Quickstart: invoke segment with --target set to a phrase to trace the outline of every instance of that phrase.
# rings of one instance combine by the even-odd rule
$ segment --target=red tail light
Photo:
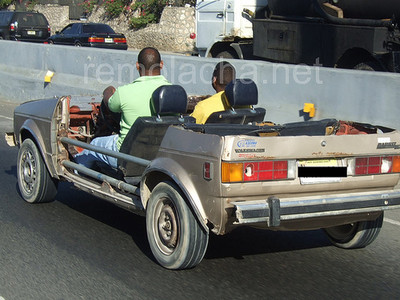
[[[355,168],[354,175],[372,175],[379,174],[396,173],[400,173],[400,156],[377,156],[375,157],[363,157],[355,159]]]
[[[16,27],[14,23],[11,23],[10,26],[10,31],[15,31]]]
[[[234,163],[222,162],[222,182],[228,183],[231,182],[248,182],[261,181],[278,180],[292,178],[294,177],[294,168],[295,164],[285,160],[283,161],[272,161],[254,162]]]
[[[49,36],[51,33],[51,29],[49,25],[48,26],[48,30]]]
[[[91,43],[104,43],[104,38],[94,37],[89,37],[88,42]]]
[[[126,38],[114,38],[114,42],[117,43],[126,44],[127,43]]]

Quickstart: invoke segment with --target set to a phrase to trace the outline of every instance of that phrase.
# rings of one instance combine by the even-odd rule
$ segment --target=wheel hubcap
[[[31,193],[32,193],[37,176],[36,167],[36,162],[34,158],[32,153],[30,151],[26,151],[22,156],[21,167],[22,179],[22,183],[24,188],[26,192]]]
[[[158,231],[157,237],[157,243],[159,248],[163,253],[168,255],[172,254],[176,247],[178,240],[178,226],[176,213],[173,204],[169,201],[164,199],[164,201],[160,201],[157,210],[155,221],[155,227]]]

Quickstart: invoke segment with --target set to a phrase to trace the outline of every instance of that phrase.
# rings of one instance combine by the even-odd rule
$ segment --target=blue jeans
[[[114,168],[117,168],[117,158],[109,156],[96,152],[85,149],[80,153],[74,156],[76,162],[85,166],[89,168],[93,168],[95,162],[98,161],[102,162]],[[118,152],[117,143],[118,135],[113,135],[109,136],[99,137],[92,140],[90,144],[96,146],[105,148],[114,151]]]

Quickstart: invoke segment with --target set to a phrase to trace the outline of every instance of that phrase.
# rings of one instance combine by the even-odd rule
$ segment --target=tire
[[[17,177],[19,190],[24,200],[30,203],[41,203],[54,201],[57,190],[58,181],[51,177],[48,171],[41,155],[35,143],[30,139],[25,139],[18,152],[17,165]]]
[[[222,51],[218,53],[217,53],[212,57],[218,58],[235,59],[239,58],[238,57],[236,53],[233,49],[227,49],[229,50]]]
[[[146,217],[146,227],[149,244],[153,255],[160,265],[168,269],[186,269],[191,268],[200,263],[203,258],[207,248],[208,242],[208,234],[201,226],[185,201],[184,197],[177,186],[171,182],[160,182],[154,189],[151,195],[147,206]]]
[[[342,225],[324,229],[325,232],[332,243],[334,245],[340,248],[348,249],[363,248],[367,246],[373,242],[378,235],[382,226],[384,214],[383,212],[376,220],[372,221],[362,221],[354,223]]]
[[[76,42],[75,45],[75,47],[82,47],[81,43],[80,42]]]
[[[359,70],[372,71],[384,71],[383,67],[377,62],[375,61],[366,61],[368,62],[363,62],[356,65],[353,69]]]

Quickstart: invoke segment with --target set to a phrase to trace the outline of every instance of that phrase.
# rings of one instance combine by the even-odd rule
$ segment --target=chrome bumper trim
[[[237,201],[230,203],[234,205],[237,219],[235,224],[247,224],[265,222],[271,227],[279,226],[281,221],[302,219],[329,216],[346,215],[360,213],[381,211],[391,209],[400,208],[400,191],[395,191],[391,190],[371,193],[369,192],[362,193],[340,194],[329,196],[321,196],[299,197],[278,199],[277,197],[272,196],[265,200],[245,201]]]

